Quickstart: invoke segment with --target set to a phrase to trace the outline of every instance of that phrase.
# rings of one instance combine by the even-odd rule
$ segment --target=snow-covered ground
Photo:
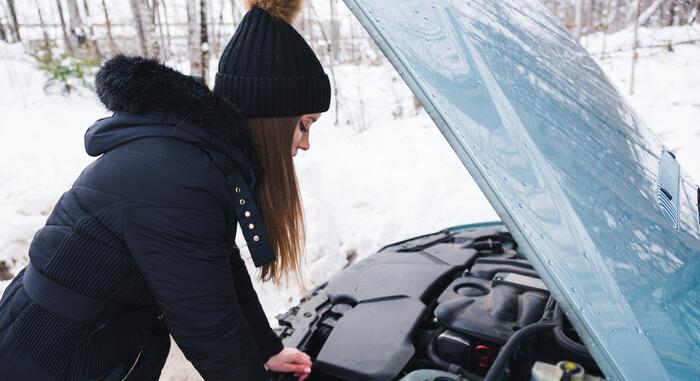
[[[497,219],[496,214],[434,125],[424,113],[414,114],[410,92],[387,64],[379,67],[339,67],[335,69],[341,92],[340,125],[335,127],[333,107],[312,129],[312,149],[296,158],[307,218],[308,234],[306,277],[309,289],[323,282],[354,260],[369,255],[385,244],[458,224]],[[90,160],[82,148],[84,130],[95,120],[107,114],[92,94],[86,91],[68,96],[45,94],[42,89],[44,78],[19,45],[0,44],[0,189],[0,214],[4,223],[0,233],[0,260],[8,263],[13,274],[27,262],[26,252],[34,232],[43,225],[54,204]],[[700,46],[696,44],[675,45],[673,53],[664,48],[642,48],[637,66],[635,94],[627,97],[629,103],[676,154],[680,162],[697,182],[700,177],[700,117]],[[628,92],[630,65],[631,30],[607,37],[608,58],[598,61],[624,94]],[[256,282],[256,288],[270,319],[297,302],[302,293],[294,284],[282,288]],[[641,31],[643,46],[662,44],[670,38],[676,41],[700,36],[700,26]],[[173,350],[163,375],[165,380],[198,380],[198,375],[177,350]],[[593,35],[582,42],[598,57],[603,36]],[[10,281],[0,281],[1,292]]]

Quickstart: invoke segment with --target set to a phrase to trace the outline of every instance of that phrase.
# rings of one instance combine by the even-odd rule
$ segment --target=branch
[[[639,16],[639,20],[638,20],[640,25],[644,25],[649,19],[664,2],[666,0],[656,0]]]

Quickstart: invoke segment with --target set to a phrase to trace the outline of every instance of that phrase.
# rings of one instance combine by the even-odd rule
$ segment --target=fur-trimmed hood
[[[96,75],[96,89],[98,97],[108,110],[115,112],[113,117],[100,120],[88,129],[85,138],[86,151],[93,156],[97,156],[117,146],[138,138],[163,134],[184,136],[200,145],[204,144],[228,157],[243,171],[252,184],[257,170],[253,145],[246,127],[246,118],[235,106],[217,95],[195,77],[185,75],[152,59],[122,55],[117,55],[104,63]],[[169,125],[178,131],[158,129],[154,125]]]

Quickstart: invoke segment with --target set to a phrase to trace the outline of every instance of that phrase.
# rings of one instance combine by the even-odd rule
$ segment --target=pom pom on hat
[[[255,7],[257,7],[269,13],[274,19],[283,21],[289,24],[293,22],[295,18],[301,10],[303,5],[303,0],[247,0],[246,4],[248,9]]]

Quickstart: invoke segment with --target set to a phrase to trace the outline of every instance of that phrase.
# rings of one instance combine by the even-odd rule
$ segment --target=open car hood
[[[699,191],[655,135],[644,126],[585,50],[567,33],[538,1],[490,0],[448,1],[344,0],[413,91],[515,237],[520,246],[569,317],[608,379],[643,380],[700,379],[700,231],[698,211]]]

